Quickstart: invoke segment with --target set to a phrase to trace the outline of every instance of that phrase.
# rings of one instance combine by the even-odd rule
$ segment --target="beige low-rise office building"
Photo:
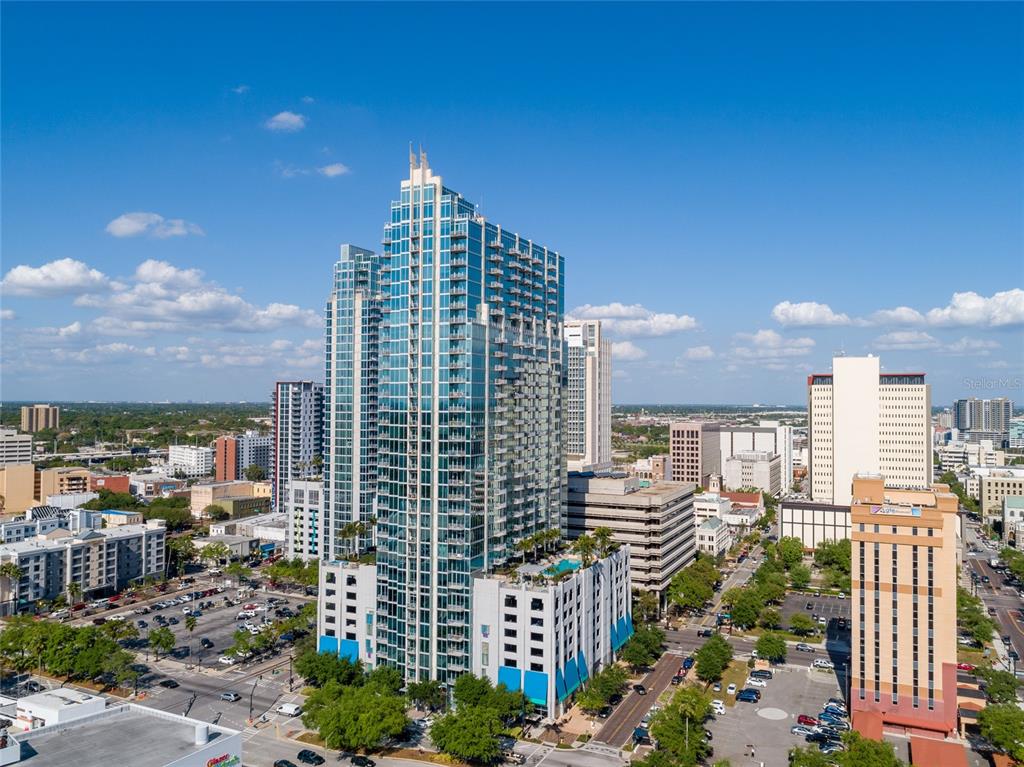
[[[42,469],[36,472],[34,496],[37,501],[42,502],[49,496],[89,492],[91,472],[87,469],[80,467],[56,467],[58,468]]]
[[[199,517],[207,506],[218,503],[222,499],[230,497],[253,497],[253,483],[249,481],[229,481],[225,482],[204,483],[193,485],[190,489],[190,507],[193,517]]]
[[[1000,518],[1002,514],[1003,499],[1007,497],[1024,495],[1024,471],[1019,470],[1005,470],[993,469],[985,476],[980,477],[979,484],[979,492],[983,518]]]
[[[881,718],[881,725],[951,734],[957,729],[957,672],[956,613],[958,562],[958,500],[945,485],[937,484],[923,490],[887,488],[881,475],[855,475],[852,485],[851,521],[853,622],[849,675],[851,680],[850,703],[856,728],[860,719],[868,729]]]
[[[592,534],[599,526],[611,529],[614,541],[630,545],[630,571],[632,587],[657,593],[663,605],[670,580],[677,572],[692,562],[696,554],[696,543],[693,504],[695,488],[694,483],[660,482],[643,487],[639,479],[618,474],[599,475],[570,473],[568,492],[568,531],[570,538],[576,538],[585,532]]]

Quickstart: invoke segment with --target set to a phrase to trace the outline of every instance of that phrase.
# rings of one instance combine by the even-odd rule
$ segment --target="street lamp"
[[[289,654],[288,661],[288,676],[289,692],[292,692],[293,687],[292,664],[294,654],[294,650],[293,652]]]
[[[249,710],[249,719],[251,723],[253,716],[253,701],[255,690],[258,684],[258,681],[262,679],[262,673],[254,682],[250,693]]]

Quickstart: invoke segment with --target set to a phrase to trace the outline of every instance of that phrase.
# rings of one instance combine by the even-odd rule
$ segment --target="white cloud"
[[[925,350],[936,349],[941,346],[940,342],[928,333],[921,331],[894,331],[878,337],[873,341],[873,347],[882,350]]]
[[[739,360],[749,362],[766,362],[807,355],[811,353],[815,345],[815,341],[809,337],[789,338],[784,337],[775,331],[770,330],[759,330],[752,334],[741,333],[736,335],[735,339],[737,343],[731,350],[732,356]]]
[[[13,320],[17,317],[14,311],[9,309],[0,309],[0,320]]]
[[[712,359],[715,355],[715,354],[711,347],[706,345],[687,348],[684,355],[687,360],[705,360]]]
[[[137,282],[146,283],[157,283],[163,285],[182,287],[195,287],[200,285],[202,281],[202,271],[197,269],[179,269],[164,261],[150,259],[141,263],[135,271],[134,278]]]
[[[620,342],[613,342],[611,345],[612,354],[615,359],[626,361],[635,361],[643,359],[647,356],[647,352],[643,349],[637,346],[629,340]]]
[[[928,311],[926,317],[928,324],[934,326],[961,326],[1000,327],[1024,324],[1024,290],[1018,288],[1006,291],[998,292],[987,298],[972,291],[955,293],[949,305],[942,308],[934,308]]]
[[[116,285],[111,293],[102,296],[94,294],[78,296],[74,305],[100,309],[105,313],[93,321],[92,330],[101,335],[137,336],[193,328],[199,322],[205,330],[225,330],[250,333],[274,330],[285,327],[320,328],[321,320],[319,313],[295,305],[275,302],[264,306],[255,305],[215,284],[204,281],[202,270],[180,269],[164,261],[146,260],[136,269],[131,285]]]
[[[278,132],[294,132],[301,131],[306,125],[306,120],[305,116],[289,111],[282,111],[267,120],[264,125],[268,130]]]
[[[54,349],[50,351],[56,359],[62,361],[68,361],[86,365],[93,364],[105,364],[135,360],[141,357],[154,357],[158,354],[154,346],[139,347],[121,342],[113,343],[103,344],[75,351],[70,351],[63,349]]]
[[[339,162],[338,163],[334,163],[318,168],[320,174],[330,178],[348,174],[350,170],[347,166]]]
[[[133,237],[145,234],[162,239],[178,236],[195,235],[203,235],[204,231],[196,224],[180,219],[166,219],[159,214],[151,212],[129,212],[121,215],[109,222],[105,228],[110,235],[120,238]]]
[[[958,340],[944,346],[942,350],[947,353],[955,355],[972,356],[986,356],[990,354],[992,350],[1000,348],[1000,344],[993,340],[977,339],[963,337]]]
[[[0,289],[4,294],[34,297],[48,297],[77,294],[106,290],[110,284],[107,276],[97,270],[89,268],[85,263],[69,258],[65,258],[47,263],[39,267],[20,265],[11,269],[0,283]]]
[[[233,93],[241,95],[246,93],[251,90],[250,86],[245,84],[240,84],[232,88],[231,89]]]
[[[835,313],[828,305],[811,301],[795,303],[784,301],[774,307],[771,314],[775,320],[785,327],[818,327],[844,325],[848,325],[851,321],[848,315]]]
[[[867,324],[878,325],[916,325],[923,324],[925,320],[924,316],[918,311],[912,308],[903,306],[892,309],[876,311],[869,316],[867,320]]]
[[[303,96],[301,99],[302,102],[306,104],[311,104],[315,103],[315,101],[314,97],[310,96]]]
[[[655,312],[639,304],[627,305],[616,302],[606,305],[582,305],[571,312],[569,317],[577,319],[601,319],[603,328],[609,333],[622,338],[659,337],[698,328],[698,322],[691,316]]]

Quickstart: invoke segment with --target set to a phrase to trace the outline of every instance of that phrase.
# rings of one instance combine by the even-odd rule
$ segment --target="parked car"
[[[685,658],[683,662],[682,667],[684,670],[688,670],[693,667],[695,661],[693,657],[689,656],[689,657]]]
[[[210,648],[214,647],[214,644],[209,638],[203,637],[200,641],[202,647],[206,649],[210,649]]]
[[[597,714],[598,718],[607,719],[611,714],[613,710],[611,706],[605,706],[598,710]]]
[[[635,684],[632,689],[639,695],[646,695],[647,691],[643,684]]]
[[[302,763],[315,766],[324,764],[325,759],[321,756],[309,749],[302,749],[297,755],[297,759]]]
[[[144,629],[148,627],[148,623],[144,620],[138,620],[137,623],[137,627],[141,629]]]
[[[756,703],[760,701],[760,695],[757,690],[751,689],[748,688],[740,691],[736,697],[737,701]]]
[[[769,680],[773,679],[773,672],[768,669],[754,669],[749,672],[748,676],[754,678]]]
[[[813,730],[807,726],[798,724],[791,727],[791,734],[807,737],[805,736],[812,734]]]
[[[714,714],[719,716],[725,714],[725,707],[724,702],[720,699],[713,699],[711,704],[711,708]]]
[[[352,756],[351,764],[355,767],[375,767],[376,762],[367,756],[359,755]],[[515,762],[519,764],[523,762]],[[517,753],[516,756],[520,756]]]
[[[818,724],[818,720],[810,715],[802,714],[798,716],[797,720],[800,725],[814,726]]]
[[[674,685],[678,685],[683,681],[683,677],[677,674],[678,675],[674,675],[671,679],[671,684]]]
[[[729,684],[726,689],[726,693],[731,696],[735,696],[737,693],[737,686],[734,684]]]
[[[752,687],[767,688],[767,682],[762,679],[750,677],[745,680],[745,687]]]
[[[238,659],[233,656],[229,655],[224,655],[218,658],[218,663],[225,665],[233,665],[237,663]]]

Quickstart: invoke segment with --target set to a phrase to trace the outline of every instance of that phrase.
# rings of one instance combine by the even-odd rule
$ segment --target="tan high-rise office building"
[[[877,724],[950,733],[957,728],[956,666],[957,662],[956,613],[958,560],[957,547],[958,501],[946,485],[936,484],[927,489],[911,490],[887,487],[881,475],[855,475],[852,484],[851,518],[853,623],[851,635],[850,678],[850,706],[856,728],[860,717],[866,732],[877,728]]]
[[[722,470],[721,461],[720,436],[721,424],[712,422],[687,421],[670,424],[670,451],[672,466],[672,480],[679,482],[692,482],[703,487],[707,487],[711,475],[720,475]]]
[[[46,404],[36,404],[34,405],[21,407],[21,432],[33,433],[45,429],[59,429],[60,414],[59,407]]]
[[[932,479],[931,411],[930,389],[923,373],[881,373],[879,357],[834,357],[832,374],[812,374],[808,379],[809,468],[811,497],[815,502],[845,506],[850,503],[852,477],[859,473],[881,473],[892,487],[928,488]]]

